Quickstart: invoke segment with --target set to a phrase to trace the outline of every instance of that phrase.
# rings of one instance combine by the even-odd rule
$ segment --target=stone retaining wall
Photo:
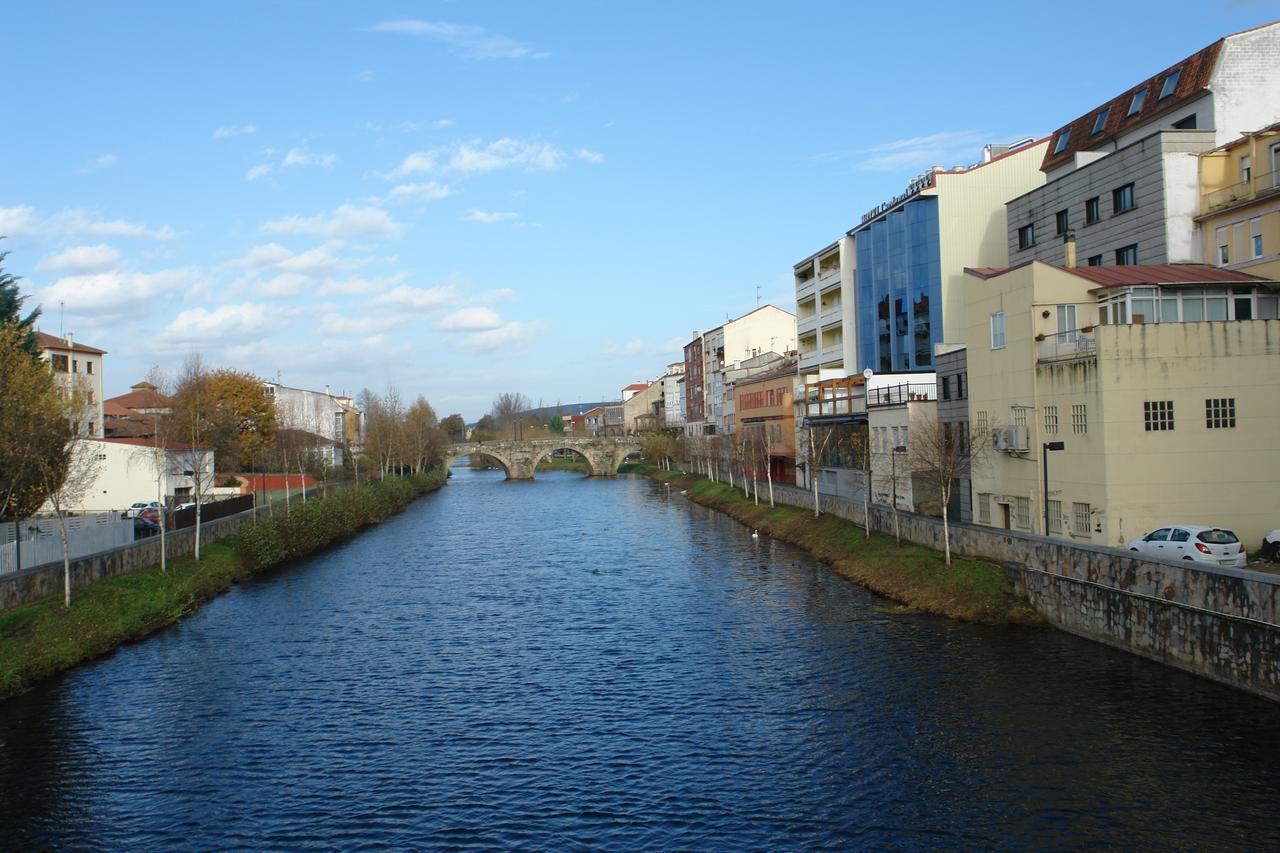
[[[949,526],[952,552],[1002,563],[1015,587],[1057,628],[1276,700],[1280,700],[1280,576],[1248,570],[1221,568],[1187,562],[1164,562],[1131,556],[1128,552],[994,528],[953,523]],[[940,551],[943,547],[943,527],[939,518],[901,512],[897,514],[902,538]],[[821,496],[822,511],[863,525],[863,504]],[[774,486],[776,501],[812,510],[813,493],[793,487]],[[871,505],[871,529],[893,535],[895,514],[887,506]],[[761,484],[762,500],[767,489]]]
[[[134,543],[71,561],[73,600],[76,589],[109,577],[160,564],[160,536],[153,536]],[[0,578],[0,611],[56,594],[61,596],[64,589],[64,568],[60,561],[26,569]],[[243,523],[253,517],[252,510],[202,524],[202,545],[228,536]],[[166,533],[166,551],[169,559],[190,555],[194,550],[194,527]]]

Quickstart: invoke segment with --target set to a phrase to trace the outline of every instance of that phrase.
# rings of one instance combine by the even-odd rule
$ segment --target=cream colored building
[[[1178,523],[1232,528],[1252,551],[1280,521],[1280,451],[1280,314],[1280,284],[1234,271],[1193,264],[1141,266],[1058,268],[1035,260],[1012,268],[969,270],[965,295],[967,363],[971,428],[974,446],[985,448],[972,466],[975,522],[1045,534],[1045,459],[1048,455],[1048,534],[1116,548],[1160,526]],[[1048,442],[1063,442],[1063,450],[1045,452]]]
[[[1200,213],[1197,219],[1203,242],[1203,256],[1209,263],[1269,278],[1280,278],[1280,124],[1273,124],[1199,156]]]
[[[82,411],[71,418],[74,431],[81,436],[102,437],[104,422],[103,403],[103,372],[105,351],[75,341],[71,333],[62,338],[42,332],[36,332],[36,342],[42,359],[48,363],[63,394],[70,394],[73,388],[80,394],[83,402]]]
[[[846,236],[793,266],[796,297],[796,338],[800,357],[799,368],[807,383],[846,376],[846,364],[850,370],[856,361],[857,329],[855,323],[855,300],[856,261],[853,236]]]
[[[625,434],[636,435],[662,428],[665,420],[664,413],[665,406],[664,385],[660,380],[646,384],[636,383],[623,390],[625,395],[629,392],[622,405]]]

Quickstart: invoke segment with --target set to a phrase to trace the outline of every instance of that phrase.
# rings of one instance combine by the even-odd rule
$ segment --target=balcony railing
[[[1250,176],[1250,180],[1238,183],[1204,195],[1201,204],[1201,213],[1204,214],[1245,202],[1267,197],[1280,192],[1280,170]]]
[[[908,402],[937,400],[937,383],[905,383],[898,385],[871,389],[867,396],[867,407],[898,405],[904,404]]]
[[[1096,357],[1096,341],[1091,328],[1089,331],[1077,330],[1037,337],[1037,351],[1038,361],[1042,363]]]

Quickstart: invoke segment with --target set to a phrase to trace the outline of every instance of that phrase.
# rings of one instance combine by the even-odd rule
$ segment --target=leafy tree
[[[495,418],[491,414],[487,414],[478,421],[471,431],[471,440],[479,442],[494,440],[499,437],[499,428]]]
[[[565,433],[565,423],[562,415],[556,414],[550,418],[547,425],[550,432],[555,435],[563,436]]]
[[[467,436],[467,429],[465,421],[460,414],[451,414],[440,422],[440,427],[445,433],[449,441],[456,443],[465,441]]]
[[[66,476],[68,462],[67,445],[71,438],[70,422],[64,415],[62,396],[47,365],[29,357],[24,345],[28,335],[19,323],[0,322],[0,400],[4,401],[0,408],[0,519],[15,520],[30,516],[44,504],[51,492],[60,488]]]
[[[404,455],[402,460],[410,466],[414,473],[422,473],[439,455],[440,450],[446,439],[444,432],[440,427],[434,410],[423,396],[419,395],[404,414]]]
[[[189,361],[172,396],[173,417],[176,422],[175,436],[184,441],[213,449],[218,470],[228,472],[241,471],[246,463],[264,457],[271,449],[277,425],[275,408],[261,381],[249,373],[226,369],[206,371],[198,358]]]
[[[41,314],[41,309],[37,307],[28,313],[24,320],[21,316],[21,310],[27,298],[19,294],[17,282],[21,279],[3,270],[3,264],[9,253],[0,251],[0,325],[16,327],[20,336],[20,348],[34,359],[38,359],[39,353],[36,345],[34,324]]]

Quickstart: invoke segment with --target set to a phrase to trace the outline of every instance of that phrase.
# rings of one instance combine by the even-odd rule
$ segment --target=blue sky
[[[790,269],[930,165],[974,162],[984,144],[1043,134],[1227,33],[1280,17],[1273,4],[1235,0],[1223,3],[1148,2],[958,7],[947,4],[478,3],[49,3],[14,6],[5,13],[7,130],[0,142],[0,225],[11,271],[45,308],[43,327],[107,349],[106,391],[120,394],[155,365],[173,371],[187,353],[303,387],[424,393],[440,412],[478,417],[500,391],[515,390],[546,402],[615,397],[623,384],[656,376],[690,334],[754,307],[757,296],[793,310]]]

